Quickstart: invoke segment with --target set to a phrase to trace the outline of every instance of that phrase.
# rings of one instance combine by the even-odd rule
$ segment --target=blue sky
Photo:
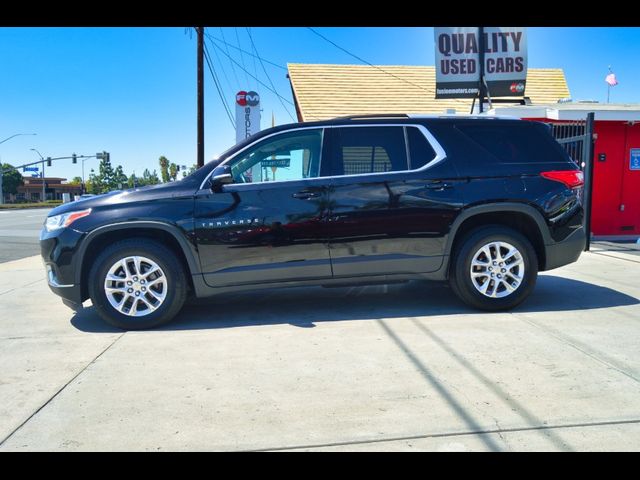
[[[35,148],[45,156],[88,155],[104,150],[111,152],[112,163],[122,165],[126,173],[158,169],[158,156],[164,155],[176,164],[195,164],[196,148],[196,37],[181,28],[0,28],[0,141],[16,133],[38,133],[34,136],[19,136],[0,145],[0,159],[15,165],[38,159]],[[604,79],[611,64],[620,84],[612,89],[611,101],[640,103],[640,28],[603,28],[529,27],[528,32],[529,66],[564,68],[572,98],[605,101],[607,89]],[[374,64],[434,65],[433,28],[400,27],[396,28],[333,27],[316,29],[346,49]],[[263,58],[284,67],[287,62],[320,63],[360,63],[304,28],[285,27],[273,28],[251,28],[255,45]],[[205,117],[206,162],[233,144],[235,136],[210,76],[206,70]],[[210,52],[224,91],[233,113],[233,94],[240,89],[256,89],[255,81],[209,45]],[[290,117],[276,96],[263,87],[258,87],[263,109],[262,128],[270,126],[272,111],[277,124],[291,122]],[[252,47],[245,27],[208,27],[210,34],[249,51]],[[285,70],[265,63],[265,67],[278,92],[288,100],[293,100]],[[72,165],[70,160],[57,162],[46,171],[47,175],[71,178],[81,174],[80,164]],[[253,59],[229,47],[229,54],[254,75]],[[270,83],[258,62],[257,76],[263,83]],[[99,163],[97,159],[85,162],[86,174]],[[293,106],[284,102],[290,113],[294,114]]]

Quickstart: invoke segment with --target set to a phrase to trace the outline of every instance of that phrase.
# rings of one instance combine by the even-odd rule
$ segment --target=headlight
[[[70,225],[75,221],[80,218],[87,216],[91,213],[91,208],[79,211],[75,211],[53,216],[47,218],[45,222],[45,226],[46,230],[50,232],[59,229],[64,228]]]

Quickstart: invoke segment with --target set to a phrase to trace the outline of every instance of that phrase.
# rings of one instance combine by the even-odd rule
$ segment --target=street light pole
[[[4,172],[3,170],[2,163],[0,160],[0,205],[4,203],[3,180],[3,176]],[[29,135],[38,135],[35,133],[17,133],[1,141],[0,140],[0,144],[2,144],[11,139],[18,136]]]

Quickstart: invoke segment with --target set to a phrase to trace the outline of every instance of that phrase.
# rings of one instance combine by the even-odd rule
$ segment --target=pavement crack
[[[256,449],[249,449],[245,451],[257,452],[293,450],[349,446],[372,444],[434,438],[441,438],[456,437],[478,435],[485,435],[537,431],[545,432],[562,429],[577,428],[601,427],[620,425],[636,425],[640,424],[640,419],[631,419],[629,420],[622,420],[574,423],[550,425],[549,424],[529,427],[519,427],[500,429],[491,429],[456,432],[446,432],[397,437],[379,438],[374,439],[337,442],[291,446]]]
[[[30,415],[18,426],[0,441],[0,449],[4,444],[8,440],[34,417],[49,404],[77,378],[92,365],[124,336],[127,332],[121,334],[88,363],[76,374],[59,389],[43,404]]]

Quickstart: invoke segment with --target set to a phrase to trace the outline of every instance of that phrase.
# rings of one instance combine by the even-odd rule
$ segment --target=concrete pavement
[[[586,252],[576,264],[541,275],[532,298],[511,313],[483,314],[463,307],[445,285],[423,282],[400,285],[333,289],[305,288],[230,295],[185,308],[175,322],[159,330],[123,333],[104,324],[90,307],[75,315],[47,290],[41,261],[36,256],[0,265],[0,450],[490,450],[640,450],[640,258],[620,252],[614,257]]]

